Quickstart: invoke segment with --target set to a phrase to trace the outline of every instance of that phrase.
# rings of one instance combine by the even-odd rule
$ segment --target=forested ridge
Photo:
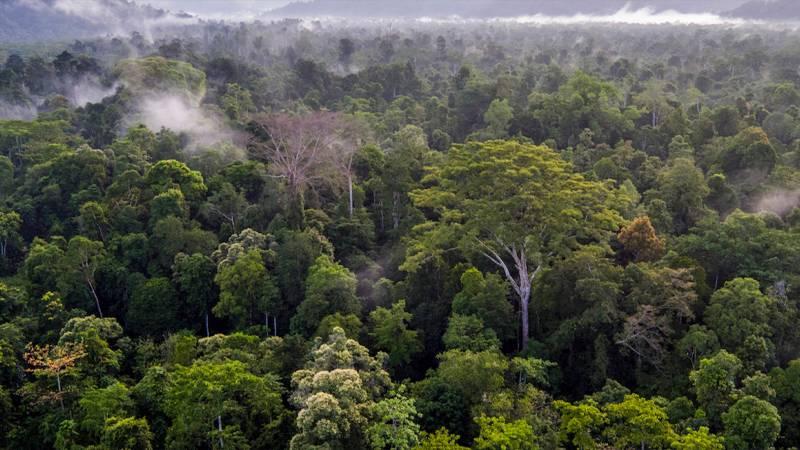
[[[234,25],[208,23],[176,28],[168,34],[108,37],[63,43],[0,46],[0,251],[0,447],[11,449],[658,449],[698,450],[796,448],[800,439],[800,34],[788,28],[753,26],[530,26],[492,23],[342,24],[288,20]]]

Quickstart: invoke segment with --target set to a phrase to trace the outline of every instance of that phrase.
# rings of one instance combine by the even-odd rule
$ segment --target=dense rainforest
[[[791,449],[800,441],[800,32],[769,26],[526,25],[508,22],[440,21],[362,24],[287,20],[246,24],[202,23],[152,35],[137,33],[64,42],[0,44],[0,258],[0,447],[10,449],[578,449]]]

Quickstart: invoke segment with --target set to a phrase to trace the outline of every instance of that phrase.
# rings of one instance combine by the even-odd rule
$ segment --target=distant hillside
[[[747,18],[761,20],[796,20],[800,19],[800,1],[794,0],[752,0],[732,10],[727,14],[734,17]]]
[[[671,9],[686,13],[721,12],[743,4],[746,0],[709,0],[700,2],[695,0],[535,0],[410,0],[399,2],[392,0],[314,0],[309,2],[296,2],[272,11],[269,15],[294,17],[313,16],[374,17],[442,17],[456,15],[463,17],[508,17],[537,14],[559,16],[579,14],[611,14],[628,5],[633,9],[648,8],[658,11]]]
[[[159,9],[125,0],[91,0],[81,1],[59,0],[0,0],[0,42],[5,43],[77,39],[109,33],[116,34],[143,31],[150,27],[162,24],[186,21],[187,17],[175,14]]]

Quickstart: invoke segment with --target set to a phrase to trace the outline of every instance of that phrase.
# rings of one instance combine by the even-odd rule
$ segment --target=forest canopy
[[[0,46],[0,448],[15,449],[666,449],[787,449],[800,447],[800,54],[800,35],[795,29],[757,25],[532,25],[486,21],[421,21],[392,26],[289,19],[236,23],[217,21],[77,40]]]

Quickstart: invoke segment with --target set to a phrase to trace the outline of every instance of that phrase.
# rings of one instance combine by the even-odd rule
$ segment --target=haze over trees
[[[691,450],[788,449],[800,447],[800,64],[800,32],[778,24],[658,25],[566,23],[532,26],[511,21],[401,20],[394,22],[288,20],[172,22],[172,15],[125,3],[114,14],[150,11],[162,24],[152,29],[133,19],[112,34],[55,42],[47,31],[23,44],[0,39],[0,448],[14,449],[668,449]],[[13,0],[0,6],[26,20],[47,22],[64,2],[43,3],[35,19],[18,12],[32,7]]]

